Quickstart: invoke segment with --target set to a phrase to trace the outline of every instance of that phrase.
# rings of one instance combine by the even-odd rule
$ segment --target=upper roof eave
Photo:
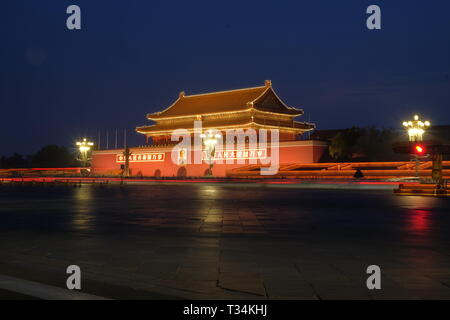
[[[285,109],[286,113],[298,116],[304,114],[303,110],[288,106],[282,101],[273,89],[270,81],[266,81],[264,86],[246,88],[230,90],[205,93],[186,96],[182,91],[178,98],[168,107],[161,111],[147,114],[147,119],[152,120],[166,119],[184,117],[194,117],[200,114],[213,114],[227,112],[232,112],[250,110],[251,108],[262,111],[268,111],[254,107],[258,101],[264,97],[269,90],[272,93]],[[216,101],[210,99],[232,99],[229,105],[223,105],[217,104],[217,100]],[[218,106],[220,110],[211,111],[207,110],[207,105],[209,102]],[[180,110],[176,110],[169,112],[177,105]],[[197,100],[202,97],[205,97],[206,101]],[[182,110],[183,106],[185,108],[195,108],[188,110]],[[243,92],[244,96],[240,97],[239,92]],[[204,108],[201,104],[206,104]],[[217,98],[211,96],[217,95]],[[189,100],[190,99],[197,99],[195,100]],[[279,112],[280,114],[285,112]]]
[[[290,111],[290,114],[299,116],[304,114],[304,113],[303,109],[299,109],[294,107],[289,106],[276,94],[275,89],[274,91],[271,85],[267,87],[267,88],[263,93],[251,102],[253,106],[254,105],[257,104],[258,101],[263,98],[265,94],[269,91],[271,91],[282,105],[286,108],[286,110]],[[256,110],[265,111],[257,108],[255,108]]]
[[[189,95],[185,95],[184,92],[181,92],[177,100],[174,101],[170,106],[163,110],[155,113],[147,114],[147,119],[152,120],[181,117],[196,116],[198,113],[188,113],[172,116],[166,116],[165,114],[169,111],[180,102],[185,99],[189,99],[193,98],[204,97],[229,93],[233,93],[240,92],[255,90],[268,88],[268,86],[257,86],[259,87],[254,87],[237,89],[221,91],[212,92],[199,94]],[[239,107],[246,108],[247,101],[246,101]],[[202,112],[202,114],[217,113],[215,112]]]

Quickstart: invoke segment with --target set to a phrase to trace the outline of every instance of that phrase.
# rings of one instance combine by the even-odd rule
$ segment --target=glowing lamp
[[[218,140],[222,137],[221,134],[217,133],[214,134],[214,132],[210,130],[205,133],[201,134],[201,138],[203,138],[203,142],[205,145],[206,146],[213,146],[213,147],[217,144]]]
[[[423,121],[419,120],[419,116],[418,115],[414,115],[414,120],[412,121],[405,121],[402,123],[405,128],[407,131],[409,138],[410,141],[421,141],[423,140],[423,136],[428,128],[430,127],[431,123],[428,121]]]
[[[206,148],[206,152],[210,167],[210,169],[209,173],[211,174],[211,172],[213,165],[213,158],[215,153],[215,149],[216,145],[222,137],[221,133],[215,132],[211,131],[213,130],[209,130],[205,133],[201,134],[201,138],[203,139],[203,144],[204,144]]]
[[[77,146],[80,152],[81,159],[80,160],[84,163],[82,164],[87,165],[88,159],[88,153],[94,144],[93,142],[90,142],[85,138],[81,141],[76,142],[76,146]]]

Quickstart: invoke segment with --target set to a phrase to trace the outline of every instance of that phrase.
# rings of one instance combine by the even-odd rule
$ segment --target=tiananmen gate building
[[[258,134],[265,130],[269,133],[267,141],[271,142],[270,130],[278,130],[279,142],[279,164],[318,162],[327,146],[325,142],[309,140],[302,140],[303,135],[315,128],[315,124],[294,120],[303,115],[303,110],[288,106],[280,99],[273,89],[270,81],[266,80],[265,86],[192,95],[181,92],[177,100],[164,110],[146,116],[153,124],[137,127],[136,131],[145,136],[146,145],[130,148],[128,157],[130,176],[166,177],[201,177],[207,175],[211,160],[214,164],[212,171],[213,176],[225,177],[231,169],[252,165],[271,155],[270,143],[264,148],[250,148],[248,144],[244,150],[230,150],[224,147],[213,150],[211,158],[207,159],[203,149],[202,161],[198,163],[191,161],[193,150],[181,150],[177,159],[173,160],[172,152],[179,141],[172,141],[172,136],[176,129],[183,129],[194,141],[195,123],[201,123],[201,130],[219,132],[225,146],[225,135],[231,130],[241,130]],[[91,171],[97,175],[119,175],[124,168],[125,160],[124,149],[93,150]],[[234,163],[229,163],[234,159]]]

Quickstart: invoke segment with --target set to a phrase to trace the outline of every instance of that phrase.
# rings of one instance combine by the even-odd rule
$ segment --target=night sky
[[[180,90],[190,94],[263,85],[265,79],[271,79],[275,90],[287,104],[304,109],[304,120],[315,122],[318,129],[344,128],[353,125],[395,127],[418,111],[435,124],[450,124],[450,0],[418,1],[405,0],[373,1],[356,0],[278,1],[147,1],[9,0],[2,2],[0,13],[1,50],[0,55],[0,100],[2,123],[0,130],[0,154],[31,153],[48,144],[71,145],[77,138],[86,135],[95,140],[100,129],[104,143],[106,130],[110,131],[110,148],[114,143],[114,129],[119,128],[122,143],[123,128],[127,128],[130,139],[135,145],[145,140],[133,131],[136,126],[147,124],[145,114],[164,109],[176,99]],[[71,4],[80,5],[82,13],[82,30],[72,32],[66,28],[66,7]],[[382,12],[382,30],[371,31],[366,28],[366,7],[372,4],[380,5]]]

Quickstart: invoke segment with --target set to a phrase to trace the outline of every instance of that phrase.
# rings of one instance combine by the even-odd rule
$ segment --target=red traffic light
[[[424,146],[420,145],[415,145],[414,148],[414,153],[417,154],[421,155],[424,154],[425,150]]]

